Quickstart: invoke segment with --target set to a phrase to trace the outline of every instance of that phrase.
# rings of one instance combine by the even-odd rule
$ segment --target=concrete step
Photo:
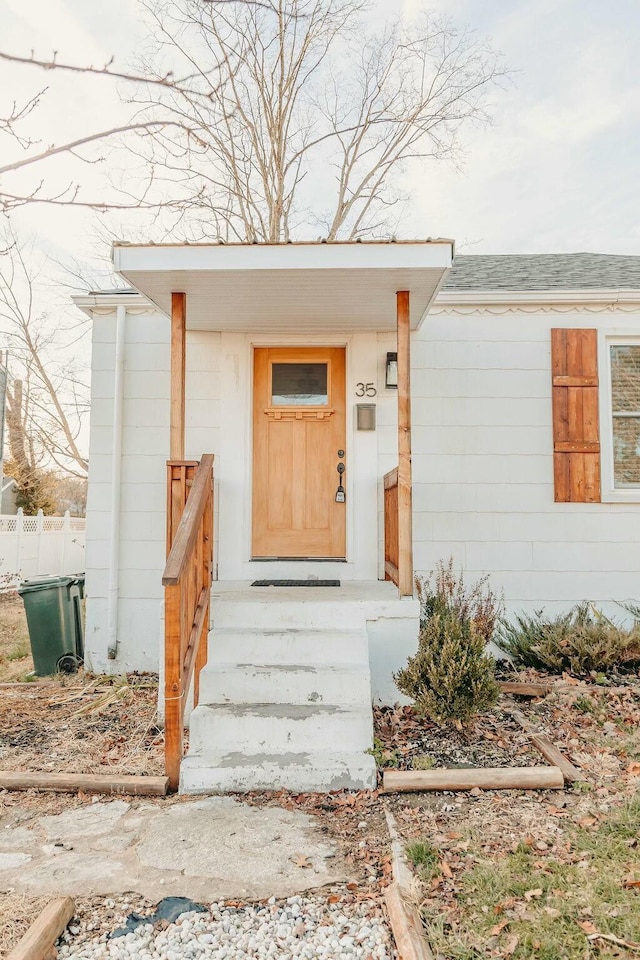
[[[236,626],[232,627],[221,627],[216,624],[209,634],[208,649],[208,663],[274,664],[291,664],[302,666],[324,662],[328,664],[365,664],[368,672],[368,638],[366,630],[362,625],[359,629],[344,629],[280,628]]]
[[[213,599],[213,625],[208,638],[208,662],[200,677],[200,703],[190,716],[190,753],[182,764],[181,791],[192,793],[284,788],[296,791],[374,788],[377,776],[373,759],[367,752],[373,744],[373,734],[366,604],[358,600],[289,596],[263,598],[253,592],[249,597]]]
[[[223,628],[275,630],[297,629],[350,631],[364,628],[366,622],[368,609],[366,601],[337,601],[333,599],[322,600],[242,601],[222,600],[214,598],[212,602],[212,624],[214,629]]]
[[[210,752],[238,753],[252,755],[265,752],[270,754],[314,752],[326,750],[339,743],[341,751],[349,753],[365,751],[372,747],[373,728],[371,704],[367,703],[356,706],[341,706],[330,704],[201,704],[190,715],[190,753],[203,754]]]
[[[216,660],[207,664],[200,674],[200,704],[291,704],[338,703],[344,706],[367,703],[371,697],[369,665],[364,663],[355,665],[342,664],[338,666],[322,663],[301,665],[281,663],[227,663]]]
[[[223,751],[209,751],[201,754],[189,754],[181,765],[180,792],[193,794],[287,789],[296,792],[326,792],[343,789],[374,789],[376,785],[376,770],[374,758],[365,752],[336,752],[328,751],[273,754],[268,752],[252,754]]]

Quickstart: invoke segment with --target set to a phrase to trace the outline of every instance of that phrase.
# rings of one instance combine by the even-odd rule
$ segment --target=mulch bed
[[[539,755],[530,745],[526,734],[505,708],[502,700],[494,709],[482,715],[471,728],[459,730],[449,726],[441,727],[422,716],[412,706],[374,707],[374,727],[377,740],[377,759],[385,766],[407,770],[420,768],[418,764],[425,761],[435,767],[457,768],[525,766],[539,764]]]

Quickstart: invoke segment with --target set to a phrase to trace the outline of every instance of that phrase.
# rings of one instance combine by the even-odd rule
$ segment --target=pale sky
[[[464,252],[491,253],[596,251],[614,253],[640,253],[640,190],[636,182],[640,163],[640,2],[634,0],[476,0],[376,0],[376,10],[381,19],[395,1],[407,15],[427,5],[490,38],[514,72],[511,86],[494,94],[494,125],[466,131],[466,159],[461,170],[433,161],[412,174],[407,185],[413,199],[400,235],[453,237]],[[4,0],[0,49],[47,58],[54,48],[60,60],[101,65],[115,53],[117,66],[124,68],[141,40],[135,0]],[[3,110],[9,100],[21,101],[48,83],[52,90],[37,113],[37,133],[49,144],[118,122],[126,118],[111,81],[46,73],[33,68],[0,65],[0,106]],[[15,214],[18,225],[37,232],[41,246],[58,257],[75,256],[79,261],[96,253],[96,229],[93,214],[36,206]],[[46,169],[54,182],[65,170],[53,160]],[[91,168],[84,167],[89,184],[95,175]]]

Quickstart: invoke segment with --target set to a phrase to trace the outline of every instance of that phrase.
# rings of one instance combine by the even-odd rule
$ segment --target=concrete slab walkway
[[[155,901],[174,894],[205,902],[223,898],[257,899],[272,896],[288,896],[316,887],[349,879],[349,872],[336,846],[325,838],[309,815],[276,807],[253,807],[229,797],[211,797],[153,804],[147,801],[112,800],[89,803],[54,816],[31,816],[27,821],[16,806],[0,818],[0,892],[10,890],[31,895],[107,895],[133,891]]]

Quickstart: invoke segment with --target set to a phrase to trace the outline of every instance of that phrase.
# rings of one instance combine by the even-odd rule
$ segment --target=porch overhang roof
[[[114,270],[167,315],[171,312],[171,292],[184,292],[187,296],[187,325],[189,329],[263,332],[332,333],[348,330],[394,330],[396,326],[396,292],[403,289],[411,292],[411,329],[418,329],[453,263],[454,241],[439,239],[420,241],[296,243],[286,244],[207,244],[155,245],[113,244]]]

